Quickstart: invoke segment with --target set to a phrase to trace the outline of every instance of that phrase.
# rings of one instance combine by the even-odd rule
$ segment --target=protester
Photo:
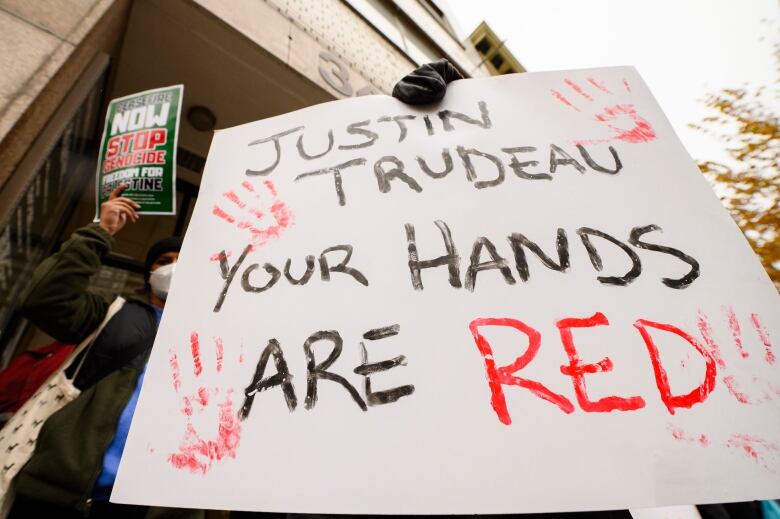
[[[98,336],[85,358],[73,384],[83,392],[78,398],[50,417],[42,427],[32,457],[15,479],[16,501],[10,517],[145,517],[149,512],[156,516],[203,517],[203,511],[185,510],[150,510],[145,507],[115,505],[108,502],[143,378],[146,362],[152,346],[181,244],[181,237],[170,237],[150,247],[145,264],[144,299],[129,299]],[[127,186],[119,186],[101,206],[99,224],[92,224],[77,230],[58,252],[44,261],[36,270],[22,307],[22,314],[51,336],[63,342],[79,343],[104,320],[110,302],[87,290],[90,277],[97,272],[103,257],[112,249],[115,235],[129,222],[138,221],[137,203],[121,195]]]
[[[32,457],[15,479],[16,499],[11,517],[178,517],[200,517],[203,511],[118,505],[108,502],[143,379],[146,363],[154,340],[181,245],[181,238],[170,237],[150,247],[145,264],[144,300],[130,298],[96,338],[76,376],[75,385],[83,392],[78,398],[51,416],[42,427]],[[78,229],[57,253],[43,261],[36,270],[23,304],[22,314],[44,331],[59,341],[78,344],[101,324],[111,302],[87,291],[90,277],[100,268],[102,258],[113,248],[114,237],[127,223],[137,221],[139,204],[121,195],[127,186],[118,186],[100,208],[100,222]],[[446,82],[462,77],[445,59],[417,69],[396,85],[393,95],[407,104],[425,104],[436,101],[444,95]]]

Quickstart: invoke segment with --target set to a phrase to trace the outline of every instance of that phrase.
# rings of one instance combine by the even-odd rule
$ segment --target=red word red
[[[551,390],[540,382],[515,375],[534,359],[541,347],[541,335],[539,331],[519,320],[507,318],[481,318],[471,321],[469,328],[485,364],[491,396],[491,404],[501,422],[507,425],[511,424],[511,419],[506,403],[503,385],[513,385],[527,389],[538,397],[555,405],[567,414],[574,412],[575,406],[567,397]],[[710,353],[691,335],[672,325],[640,319],[634,323],[647,349],[661,400],[672,415],[677,408],[690,408],[696,404],[704,402],[714,388],[717,372],[716,364]],[[571,378],[577,403],[584,412],[634,411],[645,407],[646,401],[640,396],[621,396],[613,395],[594,400],[589,397],[586,387],[586,376],[613,370],[613,364],[608,356],[597,362],[583,362],[575,345],[573,329],[610,325],[605,314],[598,312],[592,316],[584,318],[564,318],[555,323],[560,335],[562,345],[570,363],[559,367],[562,374]],[[705,371],[702,383],[686,394],[672,394],[667,373],[660,359],[658,347],[648,329],[670,333],[685,339],[705,361]],[[526,336],[528,345],[524,353],[507,366],[497,366],[493,354],[492,347],[480,330],[491,326],[511,328]]]

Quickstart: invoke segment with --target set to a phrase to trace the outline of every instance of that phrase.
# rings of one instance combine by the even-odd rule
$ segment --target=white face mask
[[[151,272],[149,282],[153,292],[157,297],[163,300],[166,300],[169,290],[171,282],[175,269],[175,263],[171,263],[166,265],[158,267],[157,269]]]

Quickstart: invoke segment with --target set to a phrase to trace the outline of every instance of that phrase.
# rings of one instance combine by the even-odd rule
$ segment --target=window
[[[495,54],[490,60],[491,64],[494,66],[496,70],[500,69],[504,63],[504,58],[499,54]]]
[[[5,215],[0,223],[0,349],[2,363],[9,360],[26,327],[16,312],[21,296],[30,283],[32,271],[55,247],[62,231],[77,202],[94,181],[96,149],[98,145],[99,112],[108,62],[108,57],[100,56],[93,61],[40,133],[13,175],[19,180],[23,190],[16,196],[10,192],[12,182],[7,183],[0,194],[3,200],[15,200],[12,204],[2,208]]]
[[[487,39],[483,37],[475,46],[478,51],[482,54],[484,55],[488,53],[492,47],[490,43]]]
[[[441,57],[439,51],[426,40],[425,35],[418,34],[416,28],[405,25],[404,20],[398,16],[396,7],[389,3],[381,0],[348,0],[348,4],[372,25],[379,32],[410,58],[414,62],[419,65],[424,63],[433,61]]]

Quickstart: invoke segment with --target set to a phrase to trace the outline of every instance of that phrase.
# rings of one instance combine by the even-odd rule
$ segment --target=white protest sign
[[[655,508],[631,509],[630,512],[634,519],[702,519],[695,506],[691,505],[682,505],[680,506],[661,507]]]
[[[148,369],[112,498],[115,502],[239,510],[365,514],[512,513],[626,508],[780,497],[780,369],[773,344],[780,335],[778,294],[746,242],[678,140],[641,78],[632,67],[516,75],[454,82],[440,105],[418,110],[383,95],[339,101],[217,132]]]

